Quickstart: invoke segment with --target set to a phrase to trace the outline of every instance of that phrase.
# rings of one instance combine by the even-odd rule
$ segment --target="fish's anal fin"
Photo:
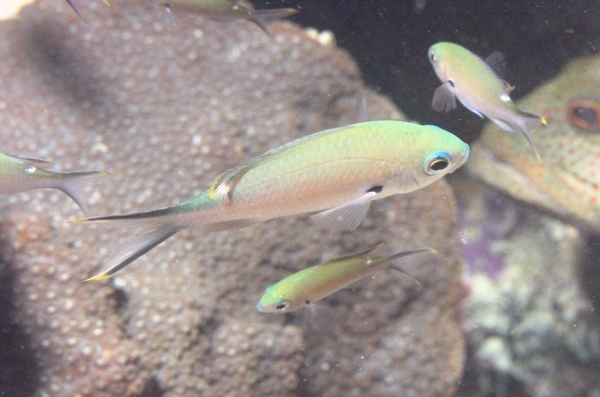
[[[434,110],[439,112],[444,111],[448,112],[456,107],[456,100],[455,96],[452,82],[449,80],[444,83],[437,88],[434,92],[432,103],[432,107]]]
[[[367,212],[371,202],[377,194],[377,192],[370,190],[358,198],[334,208],[317,213],[311,216],[311,219],[316,222],[329,225],[333,225],[347,231],[353,231],[359,226]]]

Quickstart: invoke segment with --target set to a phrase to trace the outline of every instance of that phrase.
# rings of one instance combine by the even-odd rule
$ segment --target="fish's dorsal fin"
[[[505,77],[507,68],[503,53],[499,51],[493,51],[484,61],[493,72],[501,79]]]
[[[10,154],[2,153],[0,152],[2,154],[6,156],[23,162],[29,165],[49,165],[53,163],[50,161],[34,158],[15,156]]]
[[[353,231],[359,226],[367,212],[371,202],[378,193],[374,191],[369,191],[358,198],[334,208],[317,213],[311,216],[311,219],[316,222],[335,226],[347,231]]]

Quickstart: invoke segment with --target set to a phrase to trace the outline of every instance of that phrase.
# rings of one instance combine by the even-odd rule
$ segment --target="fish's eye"
[[[278,310],[285,310],[289,307],[290,303],[290,301],[282,298],[282,299],[277,300],[274,305],[274,308]]]
[[[578,99],[570,102],[567,106],[567,116],[570,122],[577,127],[589,131],[600,131],[600,101]]]
[[[443,151],[439,151],[434,153],[433,155],[429,156],[425,163],[425,172],[429,175],[434,175],[441,171],[445,170],[450,165],[451,161],[451,157],[447,152]]]

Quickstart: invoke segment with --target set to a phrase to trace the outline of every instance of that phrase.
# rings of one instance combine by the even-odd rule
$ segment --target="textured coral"
[[[109,281],[83,284],[79,280],[98,271],[117,246],[130,237],[132,230],[64,222],[81,215],[73,203],[60,192],[38,191],[3,197],[0,279],[4,314],[0,323],[10,340],[23,346],[21,355],[8,345],[2,347],[0,387],[10,395],[87,396],[228,396],[451,395],[462,372],[463,344],[455,310],[460,298],[460,261],[456,247],[454,199],[445,182],[439,182],[417,193],[376,202],[362,226],[352,234],[316,227],[306,217],[286,218],[230,232],[203,234],[192,229],[180,233]],[[272,38],[247,21],[222,24],[198,18],[183,19],[180,25],[169,20],[157,3],[114,2],[113,10],[96,1],[78,3],[88,23],[82,23],[64,1],[46,0],[25,8],[18,19],[0,23],[0,147],[7,152],[56,160],[55,170],[105,169],[112,175],[100,178],[87,195],[89,212],[96,215],[144,210],[179,202],[204,190],[219,173],[283,143],[321,129],[355,122],[361,96],[366,94],[369,115],[374,118],[401,118],[388,102],[364,90],[356,66],[345,52],[319,43],[288,22],[271,25]],[[425,246],[437,247],[443,255],[405,266],[423,285],[422,289],[400,272],[384,272],[328,299],[336,318],[330,330],[314,329],[308,313],[268,316],[256,312],[254,305],[266,286],[302,267],[373,245],[386,240],[388,252]]]

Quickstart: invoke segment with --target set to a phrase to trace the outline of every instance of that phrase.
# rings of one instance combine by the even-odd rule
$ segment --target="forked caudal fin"
[[[297,13],[298,10],[291,8],[281,8],[279,9],[272,9],[254,10],[250,19],[253,22],[258,26],[266,33],[270,36],[270,33],[266,25],[272,21],[286,18]]]
[[[79,219],[71,222],[73,223],[88,222],[98,222],[117,223],[128,222],[127,227],[135,228],[139,228],[139,231],[132,240],[126,242],[120,251],[111,259],[106,264],[107,270],[86,279],[83,281],[95,281],[104,279],[110,277],[155,247],[186,227],[178,224],[173,217],[173,211],[172,207],[168,207],[155,210],[138,213],[122,215],[107,216]]]
[[[112,276],[138,258],[143,255],[181,230],[181,228],[168,224],[163,225],[158,225],[154,228],[143,232],[132,241],[118,254],[107,263],[108,270],[102,272],[96,275],[83,280],[85,282],[102,280]]]
[[[534,114],[521,111],[519,111],[519,115],[521,116],[519,120],[518,129],[522,132],[532,148],[536,157],[540,162],[542,161],[537,148],[535,144],[531,135],[531,130],[538,129],[538,128],[547,126],[547,121],[544,116],[539,116]]]
[[[83,200],[81,197],[81,193],[84,188],[88,186],[93,177],[108,175],[105,171],[94,171],[90,172],[76,172],[60,174],[59,184],[53,187],[62,191],[70,197],[77,204],[84,214],[87,214],[86,208]]]

